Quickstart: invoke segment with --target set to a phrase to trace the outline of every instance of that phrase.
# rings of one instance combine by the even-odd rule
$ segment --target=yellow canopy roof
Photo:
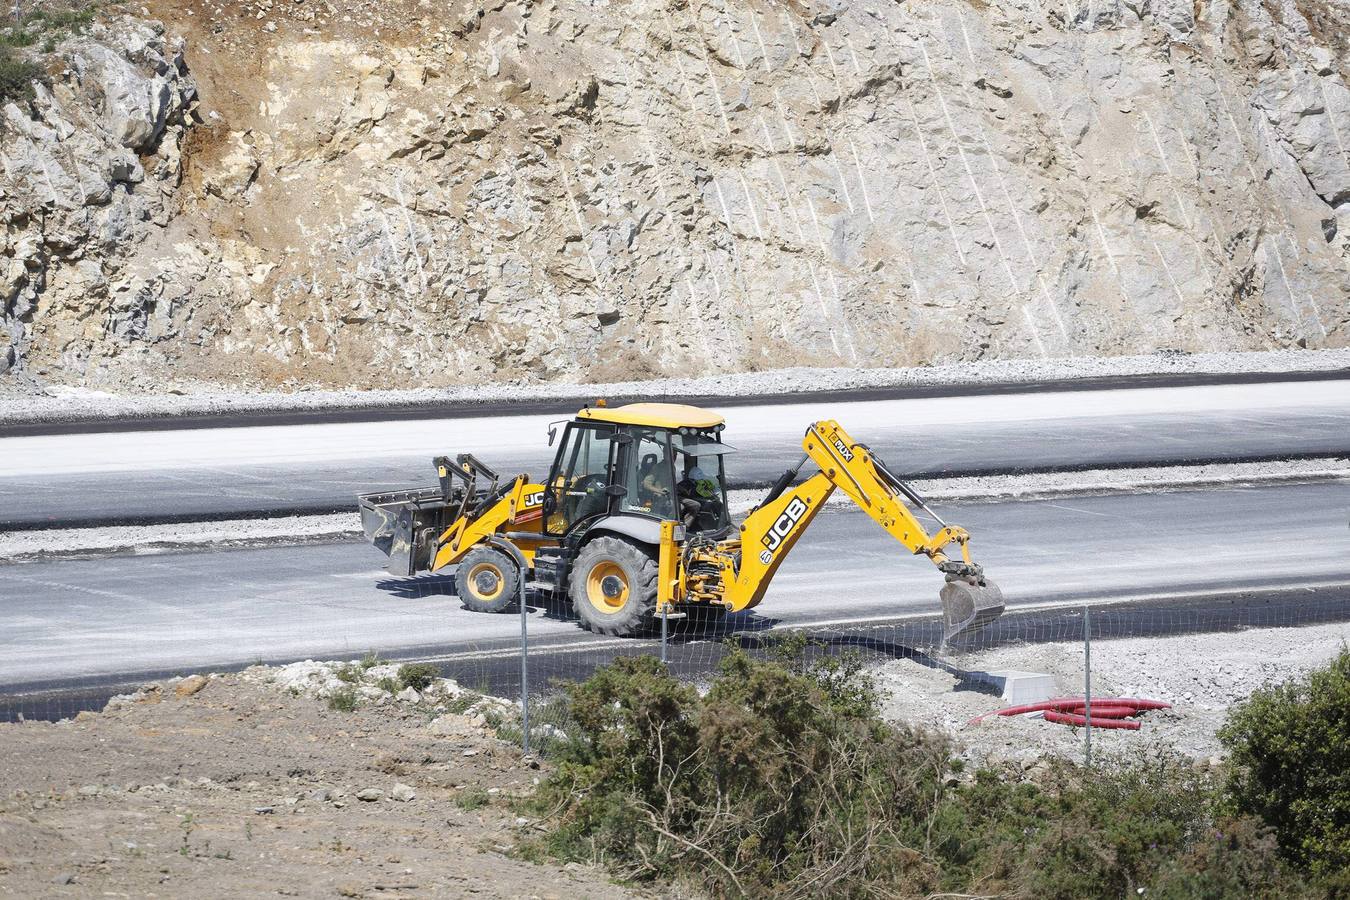
[[[578,413],[577,419],[669,429],[685,427],[704,429],[724,424],[724,418],[712,412],[691,405],[667,403],[643,402],[613,408],[601,407],[589,407]]]

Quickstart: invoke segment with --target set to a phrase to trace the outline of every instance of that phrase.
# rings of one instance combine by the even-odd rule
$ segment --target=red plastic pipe
[[[1044,717],[1047,721],[1078,726],[1084,726],[1090,722],[1093,728],[1139,730],[1141,722],[1130,719],[1117,719],[1099,718],[1094,714],[1090,721],[1085,715],[1046,711]]]

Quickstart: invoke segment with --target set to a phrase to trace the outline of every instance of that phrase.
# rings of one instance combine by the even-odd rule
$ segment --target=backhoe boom
[[[857,443],[833,419],[812,423],[803,438],[804,459],[775,484],[763,503],[746,517],[737,539],[689,546],[680,575],[684,588],[670,593],[694,601],[719,602],[733,612],[754,607],[761,601],[777,569],[834,491],[839,489],[911,553],[928,557],[948,579],[941,596],[947,615],[944,639],[993,620],[1003,611],[1001,592],[984,578],[981,568],[970,560],[968,531],[944,523],[929,511],[940,527],[930,534],[905,503],[906,498],[927,510],[921,496],[894,476],[866,446]],[[808,458],[821,470],[795,487],[788,487]],[[959,560],[952,559],[947,552],[953,544],[959,548]]]

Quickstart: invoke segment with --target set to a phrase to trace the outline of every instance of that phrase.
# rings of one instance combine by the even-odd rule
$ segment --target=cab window
[[[563,534],[576,522],[604,513],[608,504],[607,486],[611,483],[615,457],[614,427],[573,424],[569,425],[557,457],[545,498],[547,531],[552,534]]]
[[[675,519],[674,493],[675,485],[668,432],[640,430],[634,432],[630,452],[635,464],[629,465],[629,478],[621,507],[624,512],[653,516],[663,520]]]

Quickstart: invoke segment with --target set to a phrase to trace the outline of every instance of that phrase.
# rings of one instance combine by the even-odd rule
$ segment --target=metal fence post
[[[529,695],[528,686],[528,607],[522,592],[520,603],[520,616],[521,634],[520,657],[522,717],[522,749],[524,754],[528,755],[530,751],[529,745],[530,735],[528,704]]]
[[[1085,710],[1086,725],[1085,730],[1085,767],[1090,768],[1091,764],[1091,733],[1092,729],[1091,720],[1092,713],[1091,698],[1090,621],[1090,608],[1085,604],[1083,619],[1084,658]]]

